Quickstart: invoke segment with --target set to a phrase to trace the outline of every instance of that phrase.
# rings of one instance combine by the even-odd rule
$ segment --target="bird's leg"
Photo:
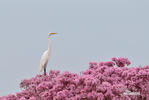
[[[46,68],[44,68],[44,74],[46,77]]]

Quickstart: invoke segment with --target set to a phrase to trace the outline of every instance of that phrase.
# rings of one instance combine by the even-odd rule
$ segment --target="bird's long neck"
[[[52,41],[49,37],[48,42],[48,52],[50,52],[52,43]]]

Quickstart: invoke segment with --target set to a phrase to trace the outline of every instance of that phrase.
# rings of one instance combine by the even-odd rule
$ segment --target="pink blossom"
[[[117,58],[112,58],[112,61],[104,62],[96,63],[98,62],[91,62],[89,63],[89,67],[87,70],[83,71],[81,75],[67,71],[60,73],[60,71],[51,70],[46,76],[42,75],[36,75],[36,76],[29,79],[25,79],[21,81],[20,86],[23,90],[22,91],[15,94],[11,94],[7,96],[0,97],[0,100],[148,100],[149,96],[149,66],[136,67],[132,67],[128,68],[127,66],[130,65],[130,61],[126,58],[122,58],[121,57]],[[140,94],[136,95],[124,95],[124,93],[128,91],[126,90],[128,90],[133,93],[137,92]]]

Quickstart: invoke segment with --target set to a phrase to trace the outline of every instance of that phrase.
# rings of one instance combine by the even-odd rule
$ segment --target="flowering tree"
[[[60,71],[57,71],[51,70],[48,75],[44,76],[45,75],[38,75],[30,79],[25,79],[20,83],[20,87],[24,89],[20,92],[15,94],[16,95],[11,95],[0,97],[0,100],[149,100],[149,66],[139,67],[132,67],[128,68],[127,66],[130,65],[130,61],[126,58],[112,58],[112,61],[98,63],[94,62],[89,63],[89,68],[85,71],[81,72],[81,75],[80,75],[66,71],[67,72],[60,73]]]

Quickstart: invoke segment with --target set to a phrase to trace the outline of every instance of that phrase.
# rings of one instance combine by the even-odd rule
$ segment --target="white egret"
[[[52,43],[51,36],[58,33],[53,32],[49,32],[51,33],[48,33],[48,39],[49,45],[48,43],[49,47],[48,45],[48,50],[45,51],[41,57],[40,64],[40,72],[42,72],[44,68],[44,74],[45,76],[46,74],[46,69],[50,55],[51,49],[51,41]]]

